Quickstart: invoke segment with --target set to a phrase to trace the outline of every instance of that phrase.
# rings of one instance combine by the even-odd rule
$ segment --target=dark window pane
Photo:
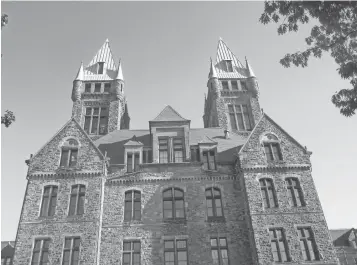
[[[130,172],[128,173],[132,172],[132,154],[128,154],[127,157],[127,172]]]
[[[69,239],[65,239],[65,246],[63,247],[68,248],[72,247],[71,246],[71,241],[73,240]]]
[[[245,130],[243,119],[243,115],[240,113],[236,113],[236,118],[237,116],[239,130]]]
[[[108,117],[106,116],[101,116],[100,121],[99,129],[99,133],[102,135],[107,133],[108,121]]]
[[[90,93],[91,91],[91,83],[86,83],[85,86],[85,91],[86,93]]]
[[[71,150],[71,154],[69,163],[69,167],[75,167],[77,163],[77,158],[78,150]]]
[[[98,62],[98,74],[103,74],[104,68],[104,62]]]
[[[164,193],[164,198],[171,198],[172,196],[172,189],[168,189],[170,190],[166,190]]]
[[[60,166],[68,166],[69,150],[62,150],[62,154],[61,159]]]
[[[104,92],[109,92],[110,90],[111,84],[109,83],[105,83],[104,86]]]
[[[126,264],[130,264],[130,254],[126,253],[124,253],[123,256],[123,263]]]
[[[175,198],[179,198],[183,197],[183,192],[181,190],[175,189],[174,192]]]
[[[222,86],[223,90],[229,90],[228,82],[226,81],[222,81]]]
[[[43,197],[43,199],[41,211],[41,216],[47,216],[48,207],[49,199],[48,197]]]
[[[131,242],[124,242],[123,246],[123,250],[126,251],[131,250]]]
[[[164,244],[165,249],[169,249],[174,248],[174,241],[165,241]]]
[[[273,144],[272,145],[273,153],[276,160],[282,160],[281,153],[280,151],[279,144],[275,143]]]
[[[92,122],[92,124],[91,133],[96,134],[97,134],[98,130],[98,117],[93,117]]]
[[[227,68],[228,72],[233,72],[233,70],[232,61],[226,61],[227,64]]]
[[[136,173],[139,169],[139,165],[140,159],[139,158],[139,154],[135,154],[134,159],[134,170]]]
[[[84,129],[88,134],[90,130],[90,123],[91,117],[90,116],[86,116],[85,119]]]
[[[80,195],[79,197],[78,204],[78,214],[83,214],[84,212],[84,203],[85,197],[84,195]]]
[[[237,81],[231,81],[232,89],[233,90],[238,90],[238,86]]]
[[[141,246],[140,242],[134,242],[133,245],[134,251],[140,251]]]
[[[274,160],[272,152],[269,144],[264,144],[265,153],[268,161],[272,161]]]
[[[75,214],[76,200],[77,196],[75,195],[71,195],[70,202],[69,211],[69,215],[73,215]]]
[[[95,83],[95,88],[94,92],[98,92],[96,93],[101,92],[101,84],[99,83]]]

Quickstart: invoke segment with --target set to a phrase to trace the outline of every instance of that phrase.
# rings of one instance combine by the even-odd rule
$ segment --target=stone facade
[[[204,128],[192,129],[189,122],[168,105],[154,120],[149,122],[149,130],[120,130],[129,128],[129,118],[126,100],[122,94],[124,85],[120,64],[116,73],[109,69],[116,69],[109,52],[109,45],[106,41],[101,49],[103,54],[109,54],[104,64],[109,70],[99,70],[103,61],[95,57],[85,71],[82,64],[74,84],[72,118],[29,161],[28,182],[15,245],[14,265],[36,264],[35,249],[36,240],[49,239],[48,256],[49,264],[64,264],[66,237],[80,237],[80,247],[67,253],[78,253],[78,264],[87,265],[125,264],[133,265],[137,263],[124,260],[126,242],[140,242],[140,249],[135,250],[140,256],[140,264],[150,265],[225,264],[235,265],[298,264],[339,264],[336,256],[311,174],[310,153],[270,118],[260,110],[258,84],[250,66],[245,67],[230,53],[230,57],[211,65],[204,115]],[[109,108],[108,135],[88,135],[84,128],[85,107],[105,106]],[[269,231],[272,227],[284,230],[287,261],[275,261]],[[300,227],[310,228],[313,234],[312,240],[318,254],[314,260],[306,261],[302,253],[298,231]],[[171,240],[178,241],[186,240],[186,251],[187,259],[179,264],[177,245],[174,263],[169,263],[164,243]],[[287,176],[299,180],[303,205],[296,208],[290,204],[286,184]],[[264,206],[260,181],[263,177],[272,180],[277,206],[268,208]],[[102,79],[106,82],[112,82],[112,91],[100,93],[83,92],[85,83],[97,82]],[[267,135],[271,135],[277,145],[281,159],[270,160],[264,144]],[[53,203],[55,211],[42,212],[48,186],[56,187]],[[233,129],[233,114],[229,112],[232,105],[245,106],[235,112],[239,127]],[[73,189],[79,184],[86,188],[81,201]],[[225,242],[219,248],[213,244],[215,238]],[[228,81],[229,89],[222,89],[222,81]],[[75,214],[69,214],[73,206],[77,209]],[[175,192],[166,198],[168,189]],[[220,40],[219,50],[226,45]],[[232,88],[235,81],[239,81],[235,89]],[[227,64],[227,70],[218,69]],[[246,89],[241,88],[246,81]]]

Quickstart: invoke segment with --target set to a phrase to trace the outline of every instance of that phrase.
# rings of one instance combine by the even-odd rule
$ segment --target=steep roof
[[[169,105],[167,105],[159,114],[156,118],[151,121],[190,121],[184,118],[175,110]]]
[[[354,228],[350,228],[352,229],[331,230],[330,231],[330,232],[333,242],[335,246],[350,246],[349,243],[349,242],[351,238],[355,238],[354,233],[357,233]]]
[[[14,247],[15,241],[1,241],[1,250],[5,247],[10,244],[10,245]]]
[[[218,42],[216,61],[216,63],[215,67],[217,71],[218,78],[246,78],[247,76],[247,72],[244,65],[239,61],[235,55],[228,47],[224,41],[220,38]],[[225,60],[232,60],[233,72],[228,72],[226,71],[224,66]]]
[[[250,77],[255,77],[255,75],[252,68],[249,63],[247,59],[248,58],[245,58],[246,62],[247,76]]]
[[[14,245],[15,241],[2,241],[1,244],[1,257],[13,257],[14,253]]]
[[[113,80],[116,78],[117,74],[117,68],[114,61],[111,49],[109,43],[109,42],[108,38],[92,59],[89,64],[85,67],[84,72],[84,80],[88,81],[93,80]],[[99,62],[104,62],[104,70],[103,74],[97,74],[97,63]]]

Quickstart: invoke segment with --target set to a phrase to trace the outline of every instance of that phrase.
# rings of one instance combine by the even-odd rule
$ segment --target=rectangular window
[[[152,163],[152,151],[151,149],[147,149],[145,150],[144,148],[143,153],[143,163]]]
[[[173,148],[174,158],[174,162],[179,163],[179,162],[183,162],[183,140],[180,138],[174,138],[173,141]]]
[[[127,156],[127,172],[130,173],[134,170],[133,169],[132,166],[133,168],[132,157],[133,157],[131,153],[128,153]]]
[[[284,262],[289,261],[289,259],[287,249],[287,244],[285,236],[283,229],[277,228],[271,228],[273,229],[269,229],[272,253],[273,255],[274,261],[279,262]]]
[[[91,83],[86,83],[85,86],[85,92],[87,93],[91,93]]]
[[[237,81],[231,81],[232,90],[238,90],[238,85]]]
[[[160,139],[159,140],[159,163],[168,163],[169,159],[168,154],[169,149],[168,148],[168,138],[162,138]]]
[[[103,74],[104,70],[104,62],[98,62],[98,74]]]
[[[269,142],[265,142],[264,144],[264,148],[267,160],[268,161],[277,161],[282,160],[282,156],[279,143],[275,142],[276,143]]]
[[[111,84],[109,83],[104,83],[104,92],[106,93],[110,92]]]
[[[247,91],[247,86],[245,81],[241,80],[240,80],[242,91]]]
[[[194,162],[198,162],[200,161],[200,157],[199,148],[197,147],[191,147],[190,152],[191,150],[191,161]]]
[[[263,201],[264,207],[267,208],[277,207],[276,196],[272,180],[271,179],[263,178],[259,180],[260,184]]]
[[[164,261],[165,265],[186,265],[188,264],[187,253],[187,240],[183,239],[178,239],[174,240],[165,240],[164,243]]]
[[[84,130],[89,134],[98,134],[103,135],[107,133],[108,127],[108,115],[109,115],[107,107],[98,107],[92,108],[88,107],[90,108],[86,108],[85,121],[84,126]]]
[[[77,184],[78,185],[73,185],[72,188],[70,198],[69,212],[69,216],[78,215],[84,214],[85,191],[86,189],[85,185]]]
[[[79,263],[80,240],[80,237],[66,237],[63,251],[63,255],[62,260],[63,260],[62,265],[78,265]]]
[[[100,93],[101,91],[101,83],[95,83],[95,87],[94,92],[96,93]]]
[[[123,257],[122,264],[125,265],[140,265],[141,259],[141,245],[140,240],[135,240],[131,241],[124,241],[123,244]]]
[[[250,121],[249,112],[248,114],[248,109],[247,105],[240,105],[242,106],[243,114],[244,122],[246,130],[251,130],[252,128],[252,126]]]
[[[266,156],[268,161],[272,161],[274,160],[273,153],[271,147],[272,146],[268,143],[264,143],[264,148]]]
[[[228,105],[228,110],[231,124],[232,130],[238,130],[242,131],[246,130],[250,130],[252,129],[252,125],[250,120],[250,116],[247,105]]]
[[[228,81],[222,81],[222,86],[223,90],[229,90]]]
[[[140,159],[139,153],[135,153],[134,158],[134,170],[136,173],[139,169]]]
[[[313,236],[311,228],[307,227],[309,228],[303,227],[305,228],[298,228],[298,230],[300,241],[300,245],[304,260],[309,261],[319,260],[319,256],[315,240]]]
[[[209,151],[203,151],[202,153],[203,157],[204,169],[207,170],[216,170],[215,155],[215,151],[211,151],[213,150]]]
[[[31,265],[45,265],[49,264],[48,253],[49,246],[50,242],[50,239],[36,239],[35,242],[33,250],[32,257]]]
[[[128,173],[135,172],[139,171],[140,159],[140,154],[137,152],[133,153],[128,153],[127,156],[127,171]]]
[[[299,180],[296,178],[288,178],[287,177],[286,182],[288,193],[289,201],[290,205],[295,207],[304,206],[305,204],[303,198],[302,190],[300,186]]]
[[[241,109],[241,105],[235,105],[236,117],[237,117],[238,125],[239,130],[245,130],[244,122],[243,118],[243,114]]]
[[[227,68],[228,72],[233,72],[233,68],[232,61],[230,60],[226,60]]]
[[[228,249],[227,242],[226,238],[221,238],[211,238],[211,251],[213,263],[215,265],[227,265],[229,264],[228,255]]]
[[[76,148],[69,149],[65,148],[62,148],[62,151],[60,163],[60,167],[68,167],[72,168],[76,166],[77,165],[77,161],[78,149]]]
[[[228,105],[228,108],[230,120],[231,126],[233,130],[237,130],[238,129],[236,119],[235,113],[233,105]]]
[[[46,186],[44,189],[43,198],[42,200],[41,211],[40,215],[43,216],[54,216],[55,212],[57,199],[57,195],[58,187],[56,186]]]
[[[141,195],[140,191],[136,191],[133,190],[125,192],[125,198],[124,221],[139,220],[141,220]]]

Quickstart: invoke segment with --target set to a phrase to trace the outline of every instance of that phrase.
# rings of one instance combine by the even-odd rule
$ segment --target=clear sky
[[[6,129],[2,126],[1,181],[1,240],[15,240],[25,190],[27,168],[24,161],[41,148],[70,118],[72,105],[71,97],[72,83],[82,60],[86,66],[108,37],[116,62],[122,58],[129,112],[131,119],[131,129],[148,129],[148,120],[154,118],[168,103],[184,117],[191,120],[191,128],[203,127],[202,119],[210,56],[215,59],[218,39],[222,38],[242,62],[247,55],[260,84],[260,104],[266,113],[303,145],[312,151],[312,172],[329,228],[357,228],[356,194],[357,180],[356,166],[357,158],[357,116],[345,119],[331,102],[331,96],[337,89],[349,87],[348,82],[341,80],[336,70],[338,66],[327,54],[320,60],[312,59],[308,68],[283,68],[278,61],[286,53],[305,48],[304,38],[308,36],[311,25],[303,27],[300,32],[278,37],[275,25],[264,26],[257,21],[264,8],[264,2],[30,2],[1,2],[2,12],[9,14],[9,24],[2,30],[1,89],[1,110],[11,109],[16,115],[16,122]]]

